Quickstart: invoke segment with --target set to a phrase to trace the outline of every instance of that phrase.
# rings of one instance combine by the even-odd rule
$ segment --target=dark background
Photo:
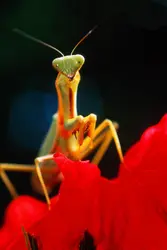
[[[101,1],[49,0],[24,0],[9,1],[0,1],[0,47],[1,55],[0,65],[1,79],[0,98],[1,102],[0,109],[1,120],[0,125],[0,162],[32,163],[36,155],[41,142],[49,126],[52,114],[56,111],[57,101],[54,86],[54,81],[56,74],[51,64],[52,60],[59,55],[54,51],[24,38],[12,32],[13,28],[17,27],[34,36],[55,46],[65,54],[69,54],[74,46],[82,36],[86,34],[95,24],[100,25],[85,42],[77,48],[76,52],[85,56],[86,61],[81,73],[83,77],[79,89],[79,113],[85,115],[93,112],[98,115],[98,123],[105,118],[118,121],[120,125],[119,135],[124,153],[136,141],[147,127],[156,123],[166,111],[166,86],[167,76],[166,72],[167,44],[167,9],[164,2],[153,2],[146,0],[118,0],[113,1],[105,0]],[[109,178],[116,176],[119,162],[114,145],[106,154],[100,166],[103,175]],[[32,194],[28,175],[21,173],[9,173],[20,193]],[[0,212],[3,216],[4,209],[11,199],[4,185],[0,182],[0,189],[1,203]]]

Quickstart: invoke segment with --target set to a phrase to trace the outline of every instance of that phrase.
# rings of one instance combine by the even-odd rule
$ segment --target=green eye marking
[[[96,25],[94,28],[87,33],[84,37],[80,39],[80,41],[76,44],[71,53],[71,55],[65,56],[64,55],[61,51],[54,47],[24,32],[19,29],[14,29],[13,31],[20,34],[21,35],[36,42],[48,47],[56,51],[60,54],[63,56],[58,58],[57,58],[52,61],[52,64],[55,69],[59,72],[60,72],[66,76],[71,79],[73,79],[77,71],[80,70],[83,65],[85,61],[84,57],[82,55],[76,54],[78,55],[73,55],[73,54],[75,50],[81,42],[82,43],[97,27]]]

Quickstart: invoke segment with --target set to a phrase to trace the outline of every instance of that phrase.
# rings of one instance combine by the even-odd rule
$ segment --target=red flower
[[[61,249],[59,250],[76,250],[85,230],[87,230],[93,237],[98,250],[167,250],[167,223],[166,219],[167,213],[167,124],[167,116],[166,114],[158,124],[146,130],[139,141],[125,154],[124,163],[120,167],[119,177],[114,180],[110,181],[100,176],[100,172],[96,166],[88,162],[74,162],[59,154],[55,154],[55,160],[60,168],[64,176],[63,182],[60,188],[60,192],[50,211],[41,213],[41,217],[37,222],[33,221],[24,228],[41,239],[43,250]],[[11,250],[26,249],[23,236],[20,230],[20,234],[11,245],[7,249]]]
[[[47,211],[47,206],[46,204],[28,196],[21,196],[14,200],[12,201],[8,207],[5,214],[4,223],[3,228],[0,229],[0,249],[6,249],[6,247],[20,232],[22,224],[23,226],[27,228],[31,226],[35,222],[40,220]]]
[[[158,124],[147,129],[143,134],[139,142],[134,145],[126,154],[124,160],[125,164],[120,169],[120,179],[123,176],[127,176],[127,179],[132,178],[134,182],[142,188],[144,192],[147,192],[150,198],[152,198],[159,208],[161,207],[165,211],[167,211],[167,200],[166,196],[167,186],[167,114],[163,116],[163,117]]]
[[[141,138],[127,153],[124,158],[124,164],[121,165],[118,178],[114,181],[109,182],[101,179],[102,184],[100,189],[98,206],[99,210],[99,214],[94,218],[94,222],[99,221],[99,231],[97,231],[97,226],[93,227],[94,223],[91,223],[91,231],[98,244],[97,250],[104,250],[108,249],[117,250],[117,249],[124,250],[167,250],[167,115],[165,115],[157,125],[151,127],[145,131]]]
[[[43,212],[40,220],[36,221],[36,219],[30,223],[32,225],[25,225],[23,217],[22,225],[29,233],[35,235],[39,237],[42,244],[43,250],[60,249],[64,250],[77,249],[85,231],[87,228],[90,211],[90,205],[95,193],[96,188],[100,179],[100,172],[96,166],[92,164],[87,161],[82,161],[74,162],[68,159],[61,154],[55,154],[55,160],[57,163],[64,176],[63,182],[60,188],[59,194],[55,203],[52,202],[51,210],[44,213]],[[13,250],[18,249],[26,250],[25,241],[20,227],[20,233],[18,233],[18,237],[11,244],[7,249]]]

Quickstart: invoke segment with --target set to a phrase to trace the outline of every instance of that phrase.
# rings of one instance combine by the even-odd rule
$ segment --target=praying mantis
[[[55,83],[55,87],[57,91],[58,101],[58,108],[57,113],[54,114],[52,118],[52,122],[49,130],[42,144],[37,157],[35,160],[35,167],[15,164],[16,165],[2,164],[0,165],[1,177],[13,197],[18,196],[12,184],[4,171],[27,171],[32,172],[32,184],[35,189],[44,194],[49,207],[50,207],[50,202],[49,193],[52,189],[53,184],[52,176],[53,178],[53,169],[55,169],[56,165],[53,161],[53,154],[56,152],[60,152],[64,154],[72,160],[81,160],[85,158],[93,151],[98,148],[92,160],[93,163],[98,165],[113,139],[115,142],[116,147],[121,162],[123,162],[123,156],[119,139],[116,131],[119,127],[118,123],[112,121],[106,118],[101,124],[96,127],[97,116],[92,113],[85,117],[77,114],[77,92],[80,79],[80,71],[86,59],[80,54],[72,55],[78,46],[94,29],[88,32],[75,46],[70,55],[65,56],[63,53],[56,48],[35,38],[20,30],[15,29],[16,32],[34,41],[42,44],[58,52],[62,56],[53,60],[52,64],[54,68],[58,73]],[[39,180],[41,185],[42,190],[39,190]],[[48,180],[48,186],[44,183]],[[50,165],[55,166],[50,168]]]

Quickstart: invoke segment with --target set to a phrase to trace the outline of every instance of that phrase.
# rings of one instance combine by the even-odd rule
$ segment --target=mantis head
[[[51,45],[44,42],[18,29],[14,29],[13,31],[18,33],[25,37],[30,39],[36,42],[46,46],[56,51],[60,54],[63,56],[61,57],[57,58],[52,61],[52,64],[55,69],[60,73],[61,73],[71,80],[75,77],[76,73],[80,70],[83,65],[85,61],[84,57],[82,55],[76,54],[78,55],[73,55],[73,53],[80,43],[81,43],[98,27],[96,26],[91,30],[81,39],[79,41],[72,50],[71,55],[68,56],[64,56],[64,54],[59,50]]]
[[[57,58],[53,60],[52,64],[55,69],[60,73],[61,73],[70,79],[73,79],[75,76],[76,72],[80,70],[83,65],[85,61],[85,59],[82,55],[76,54],[78,55],[71,55]]]

